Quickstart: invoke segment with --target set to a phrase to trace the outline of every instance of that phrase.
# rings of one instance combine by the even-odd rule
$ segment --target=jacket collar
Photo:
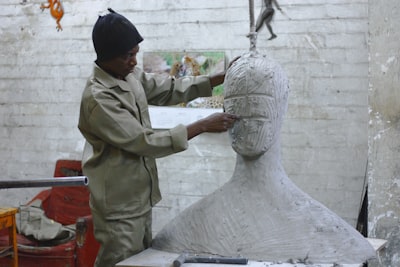
[[[94,79],[95,79],[100,83],[107,88],[112,89],[110,88],[118,87],[122,89],[120,90],[127,91],[131,91],[131,89],[129,85],[126,81],[118,79],[114,77],[105,71],[101,68],[95,63],[94,64],[94,72],[93,70],[94,75]]]

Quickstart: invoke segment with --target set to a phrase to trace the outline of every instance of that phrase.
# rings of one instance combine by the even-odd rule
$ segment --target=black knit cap
[[[103,61],[112,59],[125,54],[141,42],[143,39],[135,27],[128,19],[109,8],[110,13],[99,17],[93,28],[92,35],[93,44],[97,55],[97,61]]]

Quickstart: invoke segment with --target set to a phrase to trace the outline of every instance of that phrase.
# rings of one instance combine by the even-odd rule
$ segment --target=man
[[[93,29],[92,36],[94,47],[97,55],[92,76],[89,78],[82,96],[79,121],[78,126],[88,145],[91,150],[88,156],[83,159],[83,173],[89,177],[90,204],[93,217],[95,237],[101,245],[95,264],[96,267],[112,267],[118,262],[151,246],[151,209],[161,198],[158,181],[155,159],[185,150],[190,139],[204,132],[225,132],[239,117],[224,113],[216,113],[187,126],[179,125],[166,131],[154,131],[151,126],[149,115],[148,104],[159,105],[170,105],[189,101],[197,97],[210,96],[213,87],[223,82],[225,73],[209,76],[203,76],[161,79],[158,75],[145,73],[136,66],[137,62],[136,57],[139,50],[139,44],[143,39],[133,24],[123,16],[109,9],[110,13],[99,17]]]

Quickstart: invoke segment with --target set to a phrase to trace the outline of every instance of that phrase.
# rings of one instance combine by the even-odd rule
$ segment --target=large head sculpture
[[[245,157],[257,157],[266,152],[277,139],[287,107],[287,101],[289,88],[287,78],[281,67],[276,63],[265,56],[253,52],[249,52],[233,63],[227,72],[224,84],[224,108],[226,112],[238,115],[241,119],[235,123],[234,127],[229,130],[233,149],[239,154]]]

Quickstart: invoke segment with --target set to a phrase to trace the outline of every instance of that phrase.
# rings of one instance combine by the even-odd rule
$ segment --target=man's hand
[[[224,132],[231,128],[235,122],[240,118],[236,115],[225,113],[214,113],[205,118],[195,122],[187,126],[188,136],[188,140],[189,140],[198,135],[205,132]]]

